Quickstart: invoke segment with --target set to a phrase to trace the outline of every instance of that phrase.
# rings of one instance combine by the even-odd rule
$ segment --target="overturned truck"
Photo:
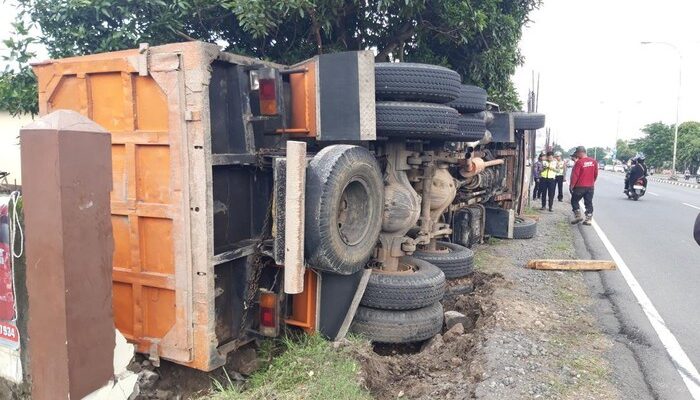
[[[221,52],[217,46],[196,41],[49,61],[33,65],[39,82],[40,113],[45,114],[57,109],[74,109],[99,123],[112,134],[113,186],[111,208],[115,247],[113,262],[113,313],[116,327],[154,361],[164,358],[205,371],[223,365],[228,353],[258,337],[278,335],[283,327],[296,327],[333,338],[340,330],[366,268],[373,270],[350,329],[379,342],[424,341],[442,328],[442,299],[446,280],[471,274],[474,246],[487,234],[506,238],[534,236],[534,222],[517,217],[526,194],[526,131],[544,126],[543,115],[499,112],[496,105],[488,104],[485,90],[462,84],[460,75],[444,67],[406,63],[375,63],[372,52],[360,51],[321,55],[290,67]],[[297,290],[290,290],[284,279],[297,274]]]

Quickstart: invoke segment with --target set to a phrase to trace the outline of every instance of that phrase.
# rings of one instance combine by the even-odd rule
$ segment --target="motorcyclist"
[[[643,153],[638,153],[632,160],[632,165],[629,171],[627,179],[625,181],[625,188],[624,192],[626,195],[631,188],[637,181],[639,179],[647,176],[647,168],[645,164],[645,158]]]
[[[690,176],[690,170],[687,168],[686,167],[684,174],[685,180],[689,180]]]

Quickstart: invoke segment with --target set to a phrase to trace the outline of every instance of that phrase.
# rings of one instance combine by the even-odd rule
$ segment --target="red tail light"
[[[280,93],[279,85],[281,84],[280,80],[280,76],[277,70],[273,68],[262,68],[255,71],[251,75],[255,77],[256,82],[254,82],[253,87],[259,89],[259,99],[260,113],[263,115],[271,116],[279,114],[279,104],[278,104]]]
[[[266,336],[277,336],[279,329],[278,306],[278,298],[276,293],[262,289],[260,290],[259,305],[259,323],[260,327],[259,329],[260,333]]]

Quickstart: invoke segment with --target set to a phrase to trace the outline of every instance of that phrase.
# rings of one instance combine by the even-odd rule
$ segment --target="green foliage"
[[[608,148],[597,147],[587,148],[587,153],[589,157],[595,158],[599,163],[604,162],[605,158],[611,150]]]
[[[521,105],[510,77],[524,60],[517,46],[530,12],[540,5],[541,0],[363,0],[111,0],[18,0],[19,20],[41,29],[42,35],[35,40],[45,46],[52,58],[132,48],[145,41],[153,45],[192,39],[225,44],[227,51],[273,60],[282,63],[294,63],[319,53],[349,50],[376,49],[378,61],[396,60],[435,63],[451,67],[461,74],[465,82],[483,86],[489,92],[490,100],[499,103],[504,110],[518,109]],[[18,100],[18,96],[3,96],[13,109],[31,112],[32,107]],[[23,34],[17,32],[16,37],[27,37],[28,30]],[[17,89],[24,94],[31,89]]]
[[[15,116],[25,114],[35,115],[38,114],[37,93],[36,78],[30,68],[26,66],[20,69],[20,71],[16,72],[8,68],[0,74],[0,110],[4,110],[9,111],[11,115]]]
[[[679,124],[677,158],[677,168],[680,170],[687,168],[694,174],[700,165],[700,122],[690,121]]]
[[[215,383],[217,393],[211,399],[228,400],[265,399],[306,400],[346,399],[351,400],[370,400],[370,396],[358,383],[359,364],[344,350],[333,350],[330,344],[318,335],[303,336],[297,339],[284,339],[285,351],[278,357],[274,359],[268,367],[252,375],[247,390],[240,391],[230,384]]]
[[[605,157],[611,152],[611,148],[595,147],[587,147],[587,155],[592,158],[595,158],[599,163],[603,163],[605,161]],[[564,157],[568,159],[571,154],[573,154],[576,149],[576,146],[571,148],[565,152],[563,152]]]
[[[9,50],[9,54],[3,55],[2,60],[8,63],[0,75],[0,110],[7,110],[14,116],[24,114],[34,115],[38,113],[36,79],[27,63],[35,54],[28,49],[36,40],[29,36],[29,29],[23,21],[20,20],[12,24],[14,31],[13,37],[3,40],[3,45]]]
[[[616,159],[622,162],[625,162],[635,156],[636,150],[631,147],[629,142],[621,139],[618,139],[616,143]]]
[[[666,125],[661,122],[650,123],[643,128],[644,137],[632,141],[630,146],[633,150],[643,152],[646,158],[646,165],[665,168],[671,168],[673,156],[674,125]],[[700,122],[689,121],[680,124],[678,131],[677,158],[676,168],[681,171],[688,167],[694,173],[700,164]]]
[[[672,161],[674,128],[672,125],[666,125],[661,122],[655,122],[645,126],[642,131],[645,135],[641,138],[632,140],[630,147],[638,152],[644,152],[647,165],[657,167],[670,167]]]

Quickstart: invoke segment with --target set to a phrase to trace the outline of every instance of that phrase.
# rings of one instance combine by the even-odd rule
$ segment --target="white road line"
[[[694,400],[700,400],[700,375],[695,367],[684,351],[675,337],[671,332],[645,292],[612,244],[595,220],[593,220],[592,226],[612,257],[627,283],[643,310],[666,350]]]
[[[653,192],[648,191],[646,192],[650,194],[658,197],[659,196],[658,194]]]
[[[689,207],[700,210],[700,207],[696,206],[686,203],[681,203]]]

